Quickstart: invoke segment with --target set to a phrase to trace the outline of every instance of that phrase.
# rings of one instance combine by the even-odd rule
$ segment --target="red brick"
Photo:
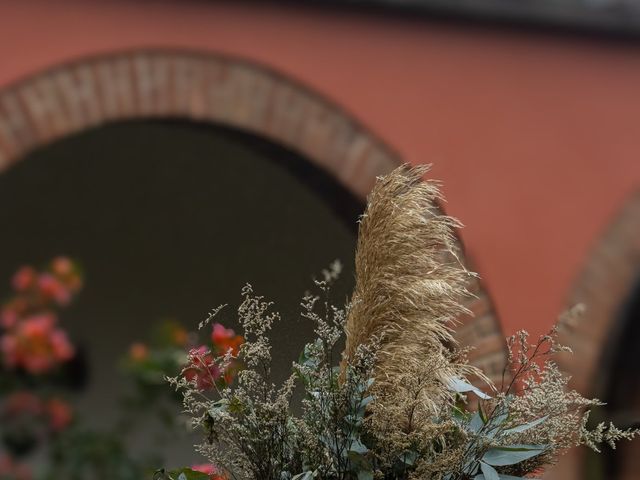
[[[32,130],[32,127],[16,92],[9,90],[0,96],[0,140],[4,146],[5,153],[10,156],[17,156],[35,142],[35,134]]]
[[[292,85],[284,82],[276,85],[272,93],[271,101],[270,116],[266,127],[266,131],[271,138],[277,138],[283,143],[290,146],[295,147],[296,150],[301,151],[299,144],[299,138],[306,114],[311,107],[311,101],[309,97],[305,95]]]

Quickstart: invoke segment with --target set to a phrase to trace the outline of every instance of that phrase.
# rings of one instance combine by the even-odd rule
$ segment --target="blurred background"
[[[357,220],[376,177],[403,163],[434,165],[427,177],[441,180],[447,201],[442,208],[466,224],[460,235],[468,264],[482,276],[469,306],[476,316],[462,319],[457,335],[462,344],[476,346],[470,359],[493,377],[500,376],[505,359],[503,337],[525,327],[535,336],[547,332],[562,311],[578,302],[586,304],[584,319],[563,329],[562,338],[577,354],[559,359],[578,391],[608,402],[598,416],[628,426],[640,423],[640,361],[634,347],[640,342],[640,7],[638,0],[361,0],[357,1],[25,0],[0,2],[0,278],[4,336],[16,329],[12,315],[55,315],[55,321],[33,320],[59,357],[42,366],[23,365],[19,375],[6,373],[5,392],[22,393],[25,386],[52,391],[42,372],[65,364],[63,385],[73,394],[63,408],[50,403],[26,409],[26,419],[7,435],[0,458],[0,478],[30,478],[46,462],[31,444],[45,443],[75,417],[101,432],[117,422],[124,403],[135,410],[165,389],[152,374],[179,347],[199,344],[193,333],[210,308],[229,302],[219,321],[227,328],[207,341],[235,338],[238,327],[232,314],[245,282],[276,303],[284,319],[276,328],[274,358],[283,373],[311,333],[298,314],[299,299],[323,268],[340,258],[345,270],[333,293],[338,304],[351,293]],[[639,442],[595,458],[581,451],[569,453],[546,477],[553,479],[633,479],[640,469]],[[188,437],[161,447],[166,463],[196,463]],[[118,451],[117,441],[100,437],[90,454],[103,459]],[[25,413],[25,396],[2,407],[5,420]],[[5,371],[21,361],[10,341],[2,343]],[[44,411],[55,413],[45,434],[29,423]],[[149,449],[149,435],[133,433],[134,448]],[[69,354],[58,329],[64,329],[74,351]],[[85,430],[74,445],[90,445]],[[66,468],[51,446],[47,455]],[[109,471],[110,478],[128,478],[128,474]]]

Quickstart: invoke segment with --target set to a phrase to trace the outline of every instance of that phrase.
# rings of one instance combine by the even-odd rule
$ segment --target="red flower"
[[[5,478],[13,480],[31,480],[32,476],[30,471],[28,467],[24,465],[18,464],[12,459],[8,456],[4,455],[0,455],[0,478],[5,479]]]
[[[235,335],[235,332],[231,329],[226,328],[222,325],[218,323],[214,323],[211,338],[211,339],[219,354],[223,355],[230,351],[234,356],[238,355],[240,346],[244,341],[243,337],[239,335]]]
[[[42,314],[33,316],[22,321],[11,331],[0,338],[0,348],[4,357],[4,364],[11,368],[21,367],[33,374],[41,374],[72,358],[75,352],[66,334],[63,330],[55,328],[56,319],[53,314]]]
[[[25,315],[29,308],[29,305],[25,298],[18,296],[4,305],[0,311],[0,325],[6,329],[9,329],[16,325],[20,319]]]
[[[35,285],[37,278],[37,273],[32,267],[28,266],[24,266],[19,269],[14,275],[12,279],[12,285],[15,290],[19,292],[23,292],[30,289]]]
[[[18,315],[16,311],[8,306],[5,306],[0,312],[0,325],[6,329],[13,327],[18,321]]]
[[[31,416],[37,416],[41,414],[43,410],[42,402],[40,398],[32,393],[27,391],[18,391],[11,394],[5,399],[2,409],[2,415],[6,418],[14,418],[19,415],[24,414]]]
[[[189,365],[184,369],[183,374],[188,381],[195,381],[198,389],[203,391],[211,389],[220,378],[222,373],[219,367],[215,362],[214,358],[209,350],[204,345],[195,349],[190,350],[189,355]]]
[[[71,299],[71,292],[58,278],[48,273],[42,273],[38,279],[38,285],[41,295],[47,300],[52,300],[63,306],[68,304]]]
[[[46,403],[45,408],[48,414],[49,420],[49,425],[52,431],[58,432],[66,428],[71,422],[73,418],[72,410],[68,403],[58,398],[52,398]]]
[[[191,470],[199,472],[204,473],[210,476],[210,480],[226,480],[227,477],[221,473],[217,467],[211,464],[199,464],[191,466]]]

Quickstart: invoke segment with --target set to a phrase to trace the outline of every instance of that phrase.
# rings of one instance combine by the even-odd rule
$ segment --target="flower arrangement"
[[[316,338],[305,346],[288,379],[279,386],[272,380],[270,327],[281,318],[272,305],[245,285],[237,312],[245,343],[227,349],[223,355],[212,356],[210,350],[191,351],[189,365],[169,382],[182,395],[183,407],[204,437],[196,449],[209,461],[209,467],[156,473],[156,479],[329,480],[507,480],[537,477],[568,448],[584,445],[598,451],[603,443],[615,448],[616,441],[633,438],[639,432],[602,424],[588,429],[589,408],[600,404],[566,388],[568,380],[553,362],[553,355],[569,348],[557,344],[557,327],[531,345],[525,331],[508,338],[508,364],[499,387],[466,361],[465,350],[457,346],[452,334],[456,318],[467,311],[461,302],[468,294],[466,286],[472,273],[465,269],[456,250],[455,231],[461,224],[439,212],[435,203],[441,199],[437,183],[421,181],[426,169],[402,167],[377,182],[360,223],[356,259],[356,287],[350,303],[338,307],[330,302],[330,289],[341,268],[336,262],[315,281],[315,293],[305,294],[301,304],[301,318],[314,324]],[[218,381],[221,374],[240,362],[243,366],[233,384]],[[212,322],[221,312],[218,307],[204,323]]]

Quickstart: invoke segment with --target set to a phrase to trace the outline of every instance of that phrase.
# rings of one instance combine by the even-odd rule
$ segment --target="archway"
[[[340,108],[302,85],[270,69],[245,60],[195,52],[161,49],[118,53],[90,58],[59,66],[25,79],[0,92],[0,172],[24,158],[27,153],[52,141],[93,128],[134,119],[179,119],[218,125],[252,134],[290,150],[313,164],[362,201],[379,175],[385,174],[401,162],[397,154]],[[489,295],[478,281],[469,287],[477,295],[468,305],[475,316],[462,318],[457,334],[461,344],[477,346],[470,354],[471,361],[485,370],[490,377],[499,378],[505,361],[505,353],[502,331]]]
[[[295,151],[330,174],[351,191],[362,198],[367,194],[376,176],[387,172],[400,162],[398,157],[372,134],[327,100],[275,72],[249,62],[213,55],[172,51],[136,51],[92,58],[55,68],[17,83],[0,94],[0,169],[6,168],[30,150],[58,138],[97,126],[124,120],[146,118],[179,118],[202,122],[211,122],[251,132]]]
[[[594,248],[569,298],[569,305],[581,303],[587,307],[583,317],[573,325],[565,325],[561,333],[561,341],[573,349],[574,355],[563,355],[559,360],[560,367],[572,377],[572,387],[585,395],[594,396],[610,404],[597,413],[602,420],[612,419],[621,425],[631,426],[638,421],[637,370],[639,366],[633,349],[640,339],[638,335],[638,279],[640,272],[640,194],[636,193],[625,205]],[[615,455],[610,451],[598,461],[585,457],[585,451],[572,453],[566,456],[552,473],[551,478],[595,478],[620,479],[635,478],[637,474],[638,445],[621,445]]]

